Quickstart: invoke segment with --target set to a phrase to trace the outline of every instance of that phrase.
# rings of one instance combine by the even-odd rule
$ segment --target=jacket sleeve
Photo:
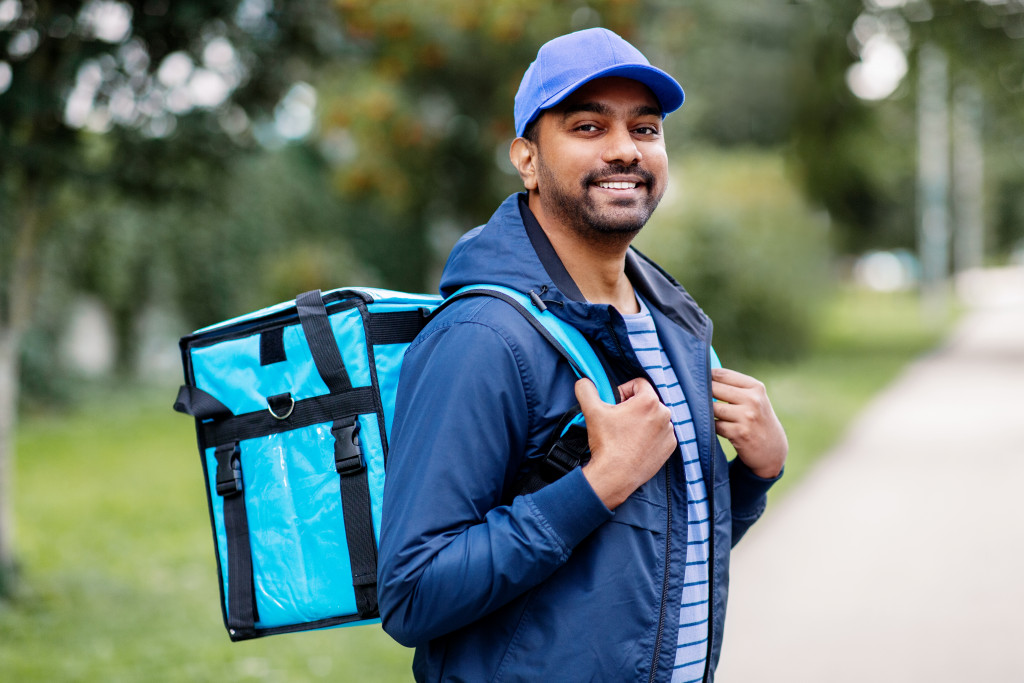
[[[783,476],[781,471],[775,478],[767,479],[758,476],[736,456],[729,464],[730,491],[732,522],[732,547],[736,545],[752,524],[760,518],[767,505],[767,492],[773,484]]]
[[[378,578],[379,601],[384,630],[407,647],[418,645],[475,621],[537,585],[568,559],[573,547],[611,516],[578,469],[537,493],[514,498],[510,504],[500,504],[507,486],[514,480],[526,451],[532,396],[539,388],[529,374],[521,353],[504,334],[485,324],[464,321],[434,330],[413,342],[403,363],[385,487]]]

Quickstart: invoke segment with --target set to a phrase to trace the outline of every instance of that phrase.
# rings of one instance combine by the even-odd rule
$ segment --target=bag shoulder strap
[[[602,399],[610,404],[617,402],[614,388],[595,352],[581,332],[549,311],[538,295],[532,289],[527,295],[507,287],[480,284],[463,287],[447,298],[429,315],[430,319],[456,300],[474,296],[486,296],[504,301],[521,314],[568,363],[577,377],[590,379],[596,386]]]
[[[484,285],[464,287],[449,297],[431,313],[431,317],[454,301],[471,296],[487,296],[504,301],[523,316],[569,363],[577,377],[586,377],[593,381],[603,400],[609,403],[617,403],[617,393],[599,360],[586,338],[575,328],[551,313],[537,294],[532,291],[525,295],[509,288]],[[568,410],[555,428],[553,440],[546,452],[535,460],[516,486],[515,495],[533,493],[560,478],[576,467],[588,463],[590,456],[588,436],[582,414],[577,404]]]

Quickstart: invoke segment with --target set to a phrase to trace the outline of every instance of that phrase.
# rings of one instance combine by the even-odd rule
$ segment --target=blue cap
[[[651,65],[642,53],[615,33],[603,28],[591,28],[558,37],[544,44],[540,49],[535,60],[526,71],[515,98],[514,111],[516,134],[522,136],[526,128],[544,110],[555,106],[584,84],[597,78],[617,76],[639,81],[649,87],[659,101],[663,117],[677,109],[684,102],[684,93],[680,85],[667,73]]]

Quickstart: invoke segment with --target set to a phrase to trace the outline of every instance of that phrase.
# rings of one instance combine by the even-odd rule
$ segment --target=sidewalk
[[[734,551],[729,609],[717,683],[965,682],[1018,683],[1024,681],[1024,468],[1024,277],[1017,270],[983,274],[974,284],[973,305],[946,346],[910,366],[851,426],[845,438],[783,500],[775,502]],[[993,278],[1011,281],[1012,289],[990,287]]]

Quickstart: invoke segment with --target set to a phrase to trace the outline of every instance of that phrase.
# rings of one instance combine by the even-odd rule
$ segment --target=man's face
[[[610,77],[585,84],[559,105],[545,112],[537,122],[537,191],[545,213],[556,218],[579,234],[630,237],[640,230],[647,221],[665,192],[668,175],[667,161],[659,102],[645,85],[630,79]]]

